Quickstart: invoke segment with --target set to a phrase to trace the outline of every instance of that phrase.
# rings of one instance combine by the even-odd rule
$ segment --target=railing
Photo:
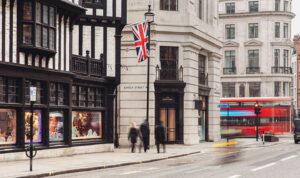
[[[252,74],[259,73],[260,72],[260,68],[258,67],[247,67],[246,70],[247,75],[248,74]]]
[[[226,75],[231,74],[236,74],[236,67],[232,67],[230,68],[223,68],[223,74],[225,75],[228,74]]]
[[[173,68],[160,69],[158,65],[156,67],[156,80],[178,80],[183,81],[183,69],[182,65],[178,70],[177,68],[171,69]]]
[[[101,77],[105,75],[105,71],[103,61],[103,55],[101,55],[99,60],[90,58],[89,55],[89,51],[86,51],[86,57],[75,55],[72,56],[71,65],[71,71],[78,74],[90,76]]]
[[[272,67],[272,73],[289,74],[292,74],[292,68],[290,67],[279,67],[275,66],[277,67]]]

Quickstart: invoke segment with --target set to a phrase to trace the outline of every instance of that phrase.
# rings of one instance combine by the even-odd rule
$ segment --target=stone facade
[[[275,4],[275,1],[265,0],[256,1],[240,0],[231,0],[233,1],[219,0],[219,6],[220,28],[221,39],[224,43],[223,53],[225,57],[227,51],[234,51],[235,55],[233,63],[229,64],[226,57],[222,60],[223,74],[221,77],[223,88],[222,97],[258,97],[291,96],[290,87],[292,83],[291,57],[293,44],[291,40],[291,21],[295,15],[291,11],[291,0],[287,1],[279,1],[279,4]],[[258,64],[251,64],[249,54],[251,50],[258,50]],[[255,82],[260,84],[260,94],[251,92],[250,82]],[[234,87],[231,88],[235,91],[229,95],[225,94],[224,83],[233,83]],[[225,28],[232,24],[234,28],[234,37],[229,40]],[[250,12],[252,2],[258,2],[258,11]],[[257,25],[257,32],[251,32],[251,25]],[[234,7],[234,12],[230,12],[229,3]],[[279,57],[276,62],[275,51],[276,49]],[[234,68],[232,73],[230,68]],[[275,37],[277,32],[279,36]]]
[[[300,81],[300,73],[298,69],[298,67],[300,64],[300,35],[296,35],[294,38],[295,53],[293,57],[294,57],[295,65],[295,73],[294,86],[295,106],[294,104],[296,111],[297,115],[299,115],[300,103],[300,91],[299,87]]]
[[[208,109],[208,124],[207,131],[209,140],[218,140],[220,137],[220,126],[218,105],[220,96],[220,74],[221,52],[222,43],[216,38],[218,25],[217,4],[216,0],[203,1],[201,12],[201,19],[199,16],[199,6],[198,1],[178,1],[177,8],[175,11],[161,10],[160,4],[160,0],[151,0],[150,3],[154,8],[155,20],[151,27],[151,48],[150,71],[150,105],[149,110],[150,136],[150,144],[154,145],[154,130],[156,122],[159,118],[159,113],[157,106],[158,101],[157,94],[157,88],[155,84],[158,80],[157,68],[161,68],[160,55],[160,47],[165,46],[178,48],[178,61],[177,65],[178,69],[182,66],[182,72],[183,79],[177,83],[185,84],[183,95],[179,95],[183,98],[182,109],[179,110],[183,117],[182,125],[183,134],[183,138],[179,143],[190,144],[199,144],[199,121],[198,108],[195,109],[195,101],[199,100],[199,74],[198,64],[200,55],[205,56],[205,72],[208,77],[208,82],[202,86],[205,88],[210,89],[208,95],[209,100]],[[130,122],[135,121],[138,125],[146,118],[146,94],[147,60],[138,64],[131,28],[129,27],[123,31],[122,38],[122,59],[121,82],[119,96],[119,124],[120,144],[124,145],[128,144],[127,134]],[[132,0],[128,0],[128,24],[140,22],[144,19],[144,14],[147,10],[149,1]],[[160,81],[159,83],[168,86],[166,83]]]

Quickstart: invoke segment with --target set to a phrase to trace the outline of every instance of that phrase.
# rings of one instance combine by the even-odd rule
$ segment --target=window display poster
[[[73,111],[72,114],[72,138],[75,139],[83,139],[98,138],[102,138],[102,113],[100,112],[79,112]]]
[[[16,110],[10,109],[0,109],[0,145],[13,144],[17,143],[16,142]]]
[[[41,110],[34,110],[33,115],[33,142],[41,142],[42,134],[41,121],[42,123],[42,114]],[[25,143],[29,143],[30,141],[30,122],[31,112],[30,110],[26,110],[25,113]]]
[[[49,113],[49,140],[52,141],[63,141],[64,139],[64,115],[62,111],[54,111]]]

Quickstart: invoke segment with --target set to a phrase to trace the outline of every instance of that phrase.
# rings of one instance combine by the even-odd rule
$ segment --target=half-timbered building
[[[111,148],[113,141],[114,92],[120,81],[120,46],[121,32],[126,22],[126,0],[3,0],[0,4],[0,139],[0,153],[23,151],[29,140],[29,122],[30,114],[29,87],[33,86],[37,88],[37,100],[33,106],[34,146],[46,152],[48,148],[65,148],[83,145],[92,145],[98,151],[104,143],[106,148]],[[79,153],[90,149],[78,149]]]

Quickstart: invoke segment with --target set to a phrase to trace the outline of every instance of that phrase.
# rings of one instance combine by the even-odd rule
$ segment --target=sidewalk
[[[156,150],[153,146],[148,153],[130,153],[129,148],[115,149],[115,152],[89,154],[77,155],[66,157],[53,158],[41,159],[33,159],[33,170],[31,173],[29,170],[29,160],[23,161],[0,162],[0,177],[39,177],[51,175],[55,175],[74,172],[86,171],[91,170],[108,168],[143,163],[178,157],[194,154],[212,152],[216,149],[212,146],[216,143],[210,142],[204,142],[197,145],[190,146],[182,145],[167,145],[167,153],[163,153],[157,154]],[[272,143],[265,143],[264,145],[260,142],[256,142],[254,138],[247,138],[245,139],[235,139],[239,143],[238,147],[246,148],[247,147],[265,147],[283,143],[285,141],[281,141]]]

